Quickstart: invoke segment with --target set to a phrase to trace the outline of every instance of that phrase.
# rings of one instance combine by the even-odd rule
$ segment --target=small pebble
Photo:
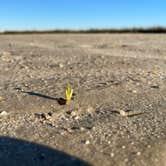
[[[88,107],[87,110],[88,113],[90,113],[94,112],[94,108],[90,107]]]
[[[151,145],[146,146],[149,148],[151,148]]]
[[[59,66],[61,68],[65,67],[64,66],[64,65],[60,63]]]
[[[75,120],[78,120],[79,118],[79,116],[74,117]]]
[[[0,114],[0,116],[5,116],[9,114],[5,111],[2,111]]]
[[[84,127],[80,127],[80,131],[85,131],[85,128]]]
[[[113,153],[111,153],[110,156],[113,157],[116,155]]]
[[[88,141],[87,139],[85,142],[86,145],[89,145],[90,143],[89,139]]]
[[[137,152],[137,155],[140,156],[141,154],[141,152]]]
[[[72,117],[76,117],[76,115],[77,115],[75,111],[72,111],[71,114]]]
[[[123,149],[125,149],[127,147],[123,145],[122,148]]]
[[[74,133],[73,132],[73,130],[69,128],[67,128],[66,131],[70,134]]]
[[[134,142],[131,142],[131,145],[134,145]]]
[[[0,97],[0,101],[3,101],[4,99],[1,95]]]
[[[124,162],[128,162],[128,158],[125,158]]]
[[[131,91],[134,93],[137,93],[137,91],[135,90]]]

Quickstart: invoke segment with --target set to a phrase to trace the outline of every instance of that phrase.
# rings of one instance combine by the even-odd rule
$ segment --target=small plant
[[[68,108],[67,112],[70,113],[71,113],[70,109],[70,105],[69,104],[71,100],[73,92],[73,89],[69,87],[67,87],[66,90],[66,105],[68,105]]]
[[[71,100],[73,92],[73,89],[69,87],[67,87],[66,90],[66,104],[69,104]]]

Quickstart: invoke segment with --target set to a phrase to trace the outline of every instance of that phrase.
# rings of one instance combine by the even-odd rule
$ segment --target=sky
[[[113,28],[136,27],[164,26],[166,26],[166,0],[0,0],[0,31],[7,30],[40,30],[63,29],[78,29],[101,28]]]

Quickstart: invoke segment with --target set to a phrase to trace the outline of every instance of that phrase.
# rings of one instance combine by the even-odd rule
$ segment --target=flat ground
[[[0,136],[0,158],[3,165],[41,165],[68,165],[69,160],[64,161],[63,156],[57,158],[55,153],[51,156],[44,149],[60,153],[64,152],[66,156],[71,159],[71,165],[82,165],[107,166],[166,166],[166,34],[57,34],[51,34],[49,35],[0,35]],[[63,105],[62,98],[65,98],[65,89],[69,84],[74,90],[73,99],[69,105]]]

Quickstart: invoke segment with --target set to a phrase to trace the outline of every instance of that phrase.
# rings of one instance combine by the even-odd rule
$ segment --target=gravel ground
[[[3,166],[19,165],[32,166],[76,165],[111,166],[166,166],[166,46],[166,34],[69,34],[52,34],[50,35],[0,35],[0,160]],[[64,105],[63,100],[65,97],[65,89],[69,84],[74,90],[73,98],[69,105]]]

